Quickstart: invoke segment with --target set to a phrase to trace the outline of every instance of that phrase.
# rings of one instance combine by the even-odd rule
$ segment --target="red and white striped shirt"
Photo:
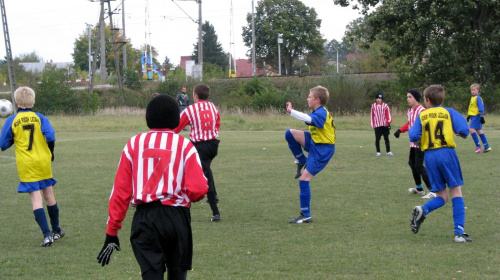
[[[371,111],[371,127],[374,128],[378,127],[387,126],[392,122],[392,118],[390,112],[389,107],[386,103],[382,102],[381,104],[375,103],[372,104]]]
[[[419,103],[418,105],[413,108],[409,108],[407,115],[408,121],[405,125],[400,128],[399,128],[403,134],[404,133],[408,131],[414,124],[420,113],[426,110],[426,108],[422,106],[423,105]],[[419,148],[414,142],[410,142],[410,147]]]
[[[194,142],[206,141],[218,138],[218,134],[220,125],[220,116],[217,107],[212,103],[205,100],[201,100],[187,107],[180,115],[180,125],[173,131],[176,133],[180,132],[186,125],[190,125],[190,139]]]
[[[109,202],[109,215],[106,233],[115,236],[121,227],[129,205],[135,206],[138,204],[159,201],[164,205],[183,207],[189,207],[191,203],[203,199],[208,190],[207,180],[204,175],[198,154],[193,144],[187,139],[175,133],[169,129],[153,129],[146,133],[142,133],[132,137],[127,143],[122,152]]]

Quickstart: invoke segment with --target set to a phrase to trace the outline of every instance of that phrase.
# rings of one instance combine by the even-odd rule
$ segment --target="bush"
[[[80,102],[78,94],[72,90],[72,85],[68,83],[64,83],[67,77],[61,72],[57,70],[47,70],[42,73],[41,79],[41,83],[37,85],[35,90],[36,94],[35,110],[45,114],[53,114],[57,113],[74,114],[83,111],[82,101]]]
[[[174,98],[176,98],[177,94],[180,92],[182,87],[186,85],[186,83],[184,79],[180,77],[173,77],[160,83],[157,88],[157,92],[162,94],[166,94]]]
[[[322,85],[329,89],[330,97],[327,107],[334,112],[341,115],[348,114],[353,114],[362,112],[368,109],[373,98],[367,98],[367,92],[370,96],[371,89],[369,92],[367,82],[355,77],[335,74],[333,75],[328,75],[323,77],[322,81]]]
[[[124,81],[124,85],[129,88],[135,90],[140,90],[142,87],[141,79],[138,74],[134,71],[130,70],[127,70],[125,73]]]

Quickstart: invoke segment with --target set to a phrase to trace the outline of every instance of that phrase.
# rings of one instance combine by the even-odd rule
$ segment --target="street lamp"
[[[337,75],[339,72],[339,60],[338,51],[338,47],[337,49],[334,45],[334,47],[336,50],[336,55],[337,63],[336,61],[337,71]]]
[[[282,35],[283,35],[282,33],[278,33],[278,55],[279,71],[279,76],[281,76],[281,61],[280,44],[284,43],[283,42]]]

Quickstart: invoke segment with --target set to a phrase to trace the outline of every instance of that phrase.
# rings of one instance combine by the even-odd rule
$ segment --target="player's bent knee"
[[[285,138],[288,142],[295,141],[295,139],[290,129],[288,129],[285,133]]]

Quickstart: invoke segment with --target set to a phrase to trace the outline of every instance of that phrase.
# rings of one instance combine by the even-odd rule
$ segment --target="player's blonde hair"
[[[19,108],[28,109],[32,108],[34,106],[35,102],[35,92],[29,87],[19,87],[14,93],[15,102]]]
[[[432,105],[440,105],[443,103],[445,95],[445,90],[443,86],[439,85],[431,85],[424,90],[424,98],[427,98],[431,104]]]
[[[310,91],[316,98],[320,99],[321,105],[326,105],[326,104],[328,101],[329,97],[329,93],[327,89],[327,88],[321,86],[317,86],[315,87],[310,89]]]
[[[475,88],[476,89],[479,91],[480,87],[480,85],[476,83],[475,83],[471,85],[470,88],[471,89]]]

